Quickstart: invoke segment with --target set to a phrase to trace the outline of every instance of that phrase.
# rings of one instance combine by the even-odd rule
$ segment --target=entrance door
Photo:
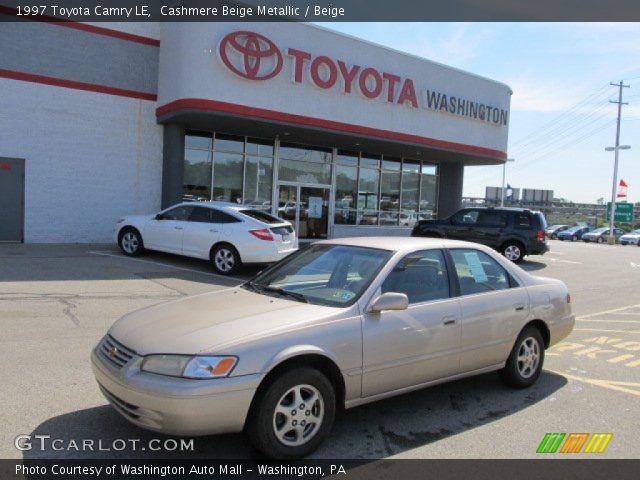
[[[328,227],[330,190],[326,187],[317,187],[297,185],[290,185],[280,184],[279,189],[279,195],[278,216],[293,223],[299,239],[327,239]]]
[[[24,220],[24,159],[0,158],[0,206],[0,242],[24,242],[23,230]]]

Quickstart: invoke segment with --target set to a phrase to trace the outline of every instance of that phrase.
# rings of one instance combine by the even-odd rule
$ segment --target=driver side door
[[[406,310],[365,313],[363,320],[363,370],[362,395],[366,397],[413,386],[451,376],[459,373],[461,325],[459,301],[454,295],[443,250],[424,250],[409,254],[401,260],[383,282],[380,293],[394,292],[407,294],[409,305]]]
[[[187,205],[181,205],[168,209],[149,221],[143,234],[143,241],[146,247],[155,250],[178,254],[182,254],[182,245],[184,230],[187,225],[187,221],[193,210],[193,206]]]

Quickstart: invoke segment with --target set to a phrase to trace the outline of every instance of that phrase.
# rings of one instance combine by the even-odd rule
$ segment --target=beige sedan
[[[566,337],[574,326],[569,293],[562,281],[530,275],[489,248],[476,244],[441,239],[370,237],[322,241],[293,254],[239,287],[186,298],[131,313],[114,324],[92,353],[93,371],[103,394],[122,416],[140,427],[169,434],[198,435],[245,431],[257,448],[270,457],[289,458],[308,455],[329,435],[337,408],[348,408],[447,381],[496,370],[507,384],[520,389],[532,385],[542,372],[545,349]]]

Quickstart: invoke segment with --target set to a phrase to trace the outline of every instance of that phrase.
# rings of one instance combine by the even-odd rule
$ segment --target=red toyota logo
[[[218,51],[221,60],[227,68],[240,77],[252,80],[266,80],[274,77],[281,71],[283,64],[283,57],[278,47],[269,39],[262,35],[246,31],[237,31],[226,35],[220,42]]]

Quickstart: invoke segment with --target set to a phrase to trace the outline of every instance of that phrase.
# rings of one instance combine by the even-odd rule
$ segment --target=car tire
[[[230,275],[238,271],[241,265],[241,259],[239,253],[232,245],[224,243],[217,245],[212,249],[210,257],[213,268],[216,273],[223,275]]]
[[[138,256],[144,251],[144,246],[142,237],[139,231],[132,227],[125,227],[120,232],[118,238],[118,245],[125,256]]]
[[[600,244],[604,242],[604,239],[602,237],[598,237],[597,242],[597,243],[601,243]]]
[[[316,369],[300,367],[285,372],[277,376],[264,387],[260,389],[252,405],[245,430],[250,441],[256,449],[269,458],[283,459],[302,458],[314,452],[330,433],[335,418],[336,406],[335,390],[328,378]],[[311,405],[307,403],[312,397],[316,397]]]
[[[522,244],[518,242],[512,241],[507,241],[502,247],[501,252],[503,256],[515,263],[519,263],[523,260],[526,253],[524,248]]]
[[[577,236],[573,235],[571,238],[571,240],[575,242],[576,241],[578,240]]]
[[[551,240],[552,239],[554,240],[558,238],[556,234],[552,234],[551,236]]]
[[[503,382],[507,385],[514,388],[526,388],[535,383],[542,371],[545,356],[544,343],[540,330],[532,325],[524,329],[519,335],[503,369],[499,371],[499,375]]]

